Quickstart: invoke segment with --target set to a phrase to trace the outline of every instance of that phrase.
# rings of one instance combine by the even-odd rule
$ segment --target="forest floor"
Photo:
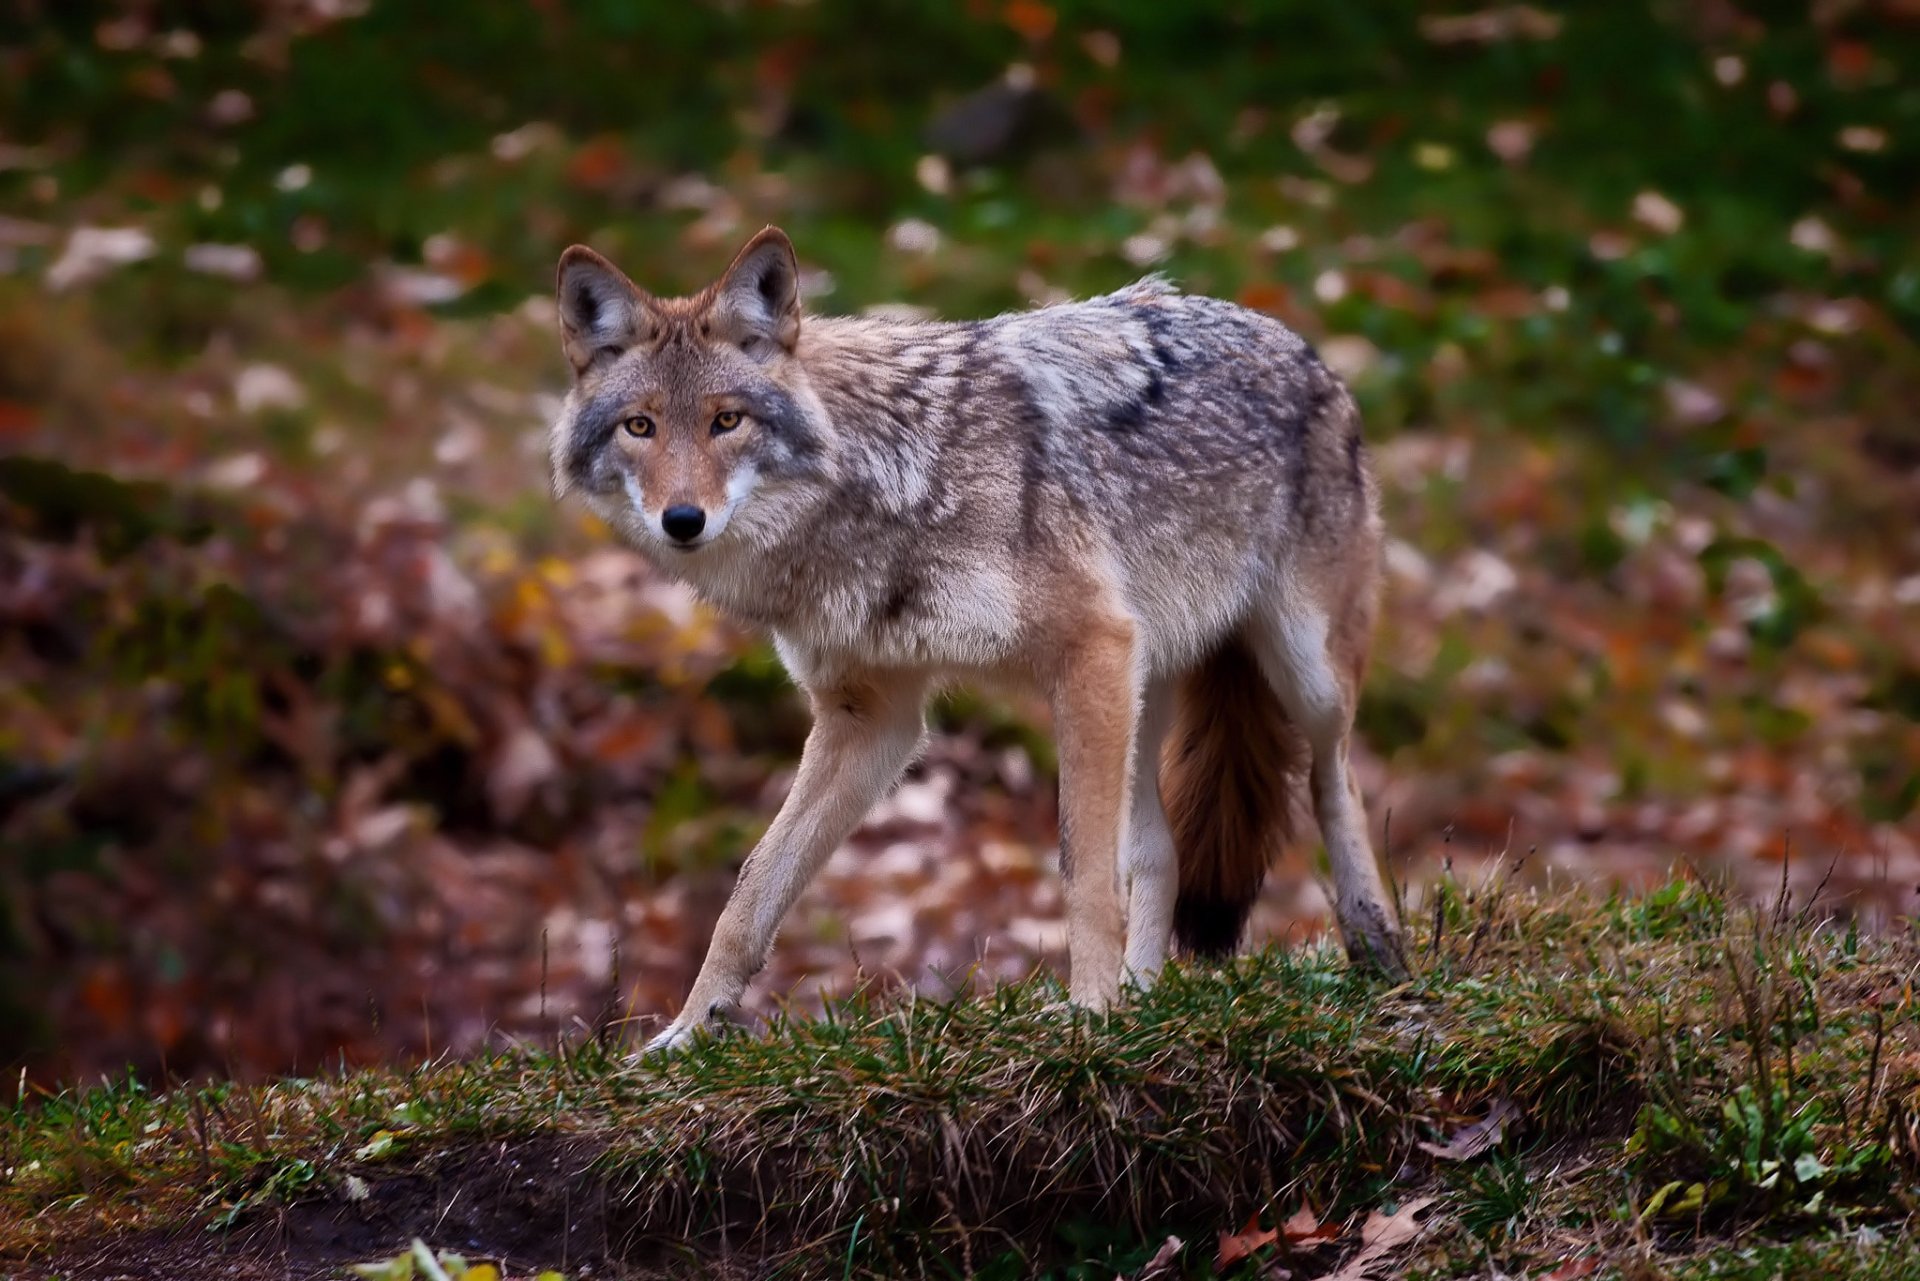
[[[0,1117],[0,1271],[71,1278],[328,1277],[405,1252],[411,1238],[512,1278],[554,1268],[570,1277],[853,1276],[1362,1278],[1368,1276],[1905,1277],[1920,1263],[1911,1224],[1920,1204],[1920,1029],[1913,1008],[1920,936],[1864,937],[1789,899],[1751,908],[1689,881],[1636,897],[1537,896],[1498,881],[1441,884],[1412,937],[1419,976],[1396,987],[1353,974],[1333,948],[1268,948],[1216,969],[1178,967],[1107,1019],[1050,1012],[1058,987],[1034,981],[955,1001],[857,997],[827,1014],[702,1041],[673,1059],[632,1062],[603,1037],[389,1069],[151,1091],[129,1081],[42,1099]]]

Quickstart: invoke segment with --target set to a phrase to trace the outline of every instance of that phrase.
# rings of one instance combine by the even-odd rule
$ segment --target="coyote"
[[[916,753],[930,690],[949,682],[1020,682],[1050,700],[1059,752],[1071,1002],[1098,1011],[1157,974],[1175,941],[1196,955],[1231,953],[1287,830],[1292,784],[1304,779],[1329,854],[1339,922],[1350,958],[1398,977],[1406,973],[1399,923],[1371,848],[1347,746],[1377,610],[1383,529],[1354,401],[1303,340],[1272,318],[1150,278],[1106,296],[966,323],[802,315],[796,258],[787,235],[771,226],[750,239],[718,281],[689,298],[655,298],[586,246],[569,247],[558,264],[558,316],[574,382],[550,437],[556,492],[577,491],[634,549],[728,615],[767,632],[814,713],[792,792],[745,863],[683,1010],[647,1049],[673,1049],[738,1003],[794,900]]]

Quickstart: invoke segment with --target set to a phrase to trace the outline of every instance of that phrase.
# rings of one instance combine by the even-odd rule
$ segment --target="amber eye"
[[[652,419],[644,415],[633,415],[621,421],[621,427],[631,436],[638,438],[651,438],[655,433],[655,425]]]
[[[711,427],[711,434],[717,435],[732,431],[740,425],[743,415],[738,411],[729,410],[718,413],[713,420]]]

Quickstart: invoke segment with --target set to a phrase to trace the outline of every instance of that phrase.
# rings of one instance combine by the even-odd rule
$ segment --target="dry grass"
[[[1169,1231],[1199,1242],[1256,1214],[1269,1224],[1310,1202],[1328,1222],[1423,1194],[1442,1198],[1418,1254],[1436,1272],[1545,1269],[1590,1248],[1658,1275],[1739,1231],[1825,1249],[1865,1226],[1893,1238],[1916,1207],[1911,1174],[1920,1163],[1920,1038],[1910,1006],[1920,946],[1911,932],[1871,939],[1782,905],[1738,909],[1703,887],[1680,881],[1646,897],[1603,902],[1440,889],[1416,934],[1422,978],[1391,990],[1351,976],[1332,951],[1268,949],[1220,970],[1180,970],[1110,1021],[1049,1015],[1056,989],[1038,981],[955,1004],[850,1002],[828,1016],[701,1045],[679,1059],[628,1066],[608,1043],[260,1086],[212,1085],[153,1095],[129,1083],[28,1101],[0,1125],[0,1257],[57,1258],[166,1224],[230,1220],[244,1244],[273,1240],[310,1268],[404,1244],[410,1236],[519,1261],[642,1272],[690,1263],[788,1275],[1032,1275],[1085,1262],[1136,1266]],[[1520,1116],[1492,1152],[1458,1163],[1425,1152],[1499,1099]],[[1314,1275],[1338,1256],[1329,1246],[1293,1263]],[[1204,1275],[1213,1250],[1193,1246],[1189,1274]],[[330,1230],[336,1255],[299,1253]]]

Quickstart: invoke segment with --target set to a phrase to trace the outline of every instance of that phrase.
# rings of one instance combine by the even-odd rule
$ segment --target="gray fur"
[[[1006,599],[1001,633],[977,627],[946,637],[955,597],[988,601],[1005,595],[1008,567],[1031,561],[1016,577],[1042,591],[1062,545],[1113,563],[1124,599],[1166,625],[1148,639],[1154,670],[1173,670],[1218,640],[1302,540],[1323,543],[1370,520],[1372,496],[1350,396],[1302,339],[1273,318],[1150,279],[1106,296],[968,323],[806,317],[792,361],[804,376],[770,374],[763,364],[672,337],[655,350],[630,352],[572,400],[555,433],[564,485],[611,504],[615,526],[629,524],[608,445],[619,408],[652,389],[737,385],[765,425],[752,458],[761,486],[736,521],[737,546],[716,545],[692,563],[641,538],[634,540],[666,572],[686,579],[743,620],[787,634],[835,637],[857,650],[969,669],[1013,649],[1024,609]]]
[[[551,438],[556,488],[577,491],[652,563],[737,619],[771,632],[784,662],[811,697],[816,718],[792,793],[746,864],[685,1008],[654,1045],[672,1048],[739,998],[794,897],[904,764],[920,734],[927,689],[948,680],[1020,681],[1047,693],[1060,739],[1063,835],[1071,835],[1068,925],[1073,1001],[1099,1008],[1159,970],[1181,905],[1238,886],[1215,906],[1237,923],[1258,887],[1293,766],[1266,749],[1297,729],[1311,752],[1311,796],[1334,866],[1338,913],[1353,955],[1404,974],[1399,940],[1347,760],[1347,743],[1376,608],[1380,538],[1377,501],[1351,396],[1300,337],[1269,317],[1150,278],[1107,296],[968,323],[801,316],[792,246],[772,227],[752,239],[719,281],[692,299],[653,299],[588,249],[563,255],[560,282],[563,341],[577,378]],[[1271,785],[1241,786],[1230,810],[1211,806],[1219,770],[1170,767],[1187,835],[1177,841],[1155,780],[1160,741],[1179,710],[1183,761],[1260,762]],[[667,511],[692,505],[704,514],[694,534],[668,535]],[[1246,821],[1193,826],[1208,808]]]

